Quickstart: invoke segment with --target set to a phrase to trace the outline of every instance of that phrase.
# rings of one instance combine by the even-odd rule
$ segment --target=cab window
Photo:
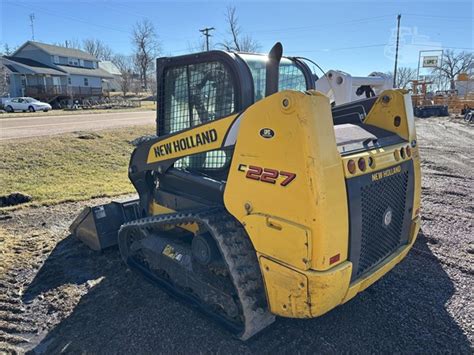
[[[305,91],[307,88],[305,76],[301,69],[291,60],[287,58],[282,58],[280,62],[279,71],[279,91],[288,90]],[[266,56],[249,54],[239,54],[242,59],[247,63],[254,81],[254,99],[257,101],[265,97],[266,71]]]
[[[180,66],[167,69],[164,74],[164,96],[161,101],[163,106],[161,113],[163,115],[161,121],[160,135],[175,133],[207,122],[226,117],[235,113],[235,88],[232,76],[227,68],[223,63],[216,61],[211,61]],[[195,170],[219,170],[228,166],[231,155],[228,150],[224,149],[185,157],[175,162],[174,167]]]
[[[164,91],[164,116],[162,122],[164,126],[161,134],[169,134],[220,118],[231,115],[235,110],[235,97],[234,86],[229,72],[225,66],[219,62],[215,61],[182,66],[168,69],[165,74]]]

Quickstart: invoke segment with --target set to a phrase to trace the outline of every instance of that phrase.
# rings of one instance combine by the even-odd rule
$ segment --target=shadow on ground
[[[421,232],[415,248],[404,261],[383,279],[351,301],[319,318],[308,320],[278,319],[276,323],[255,338],[245,343],[239,341],[199,312],[169,297],[163,292],[125,269],[115,248],[102,254],[93,253],[73,238],[68,237],[56,247],[25,294],[24,299],[32,299],[40,293],[67,283],[79,284],[104,276],[103,280],[84,295],[71,314],[47,334],[41,343],[34,348],[34,352],[58,352],[105,353],[130,352],[137,353],[164,352],[168,353],[215,352],[375,352],[462,352],[470,353],[470,345],[466,336],[444,307],[455,291],[453,283],[427,247],[425,237]]]

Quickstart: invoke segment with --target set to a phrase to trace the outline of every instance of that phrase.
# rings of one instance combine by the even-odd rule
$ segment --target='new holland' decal
[[[217,141],[218,137],[218,133],[215,129],[212,129],[202,132],[182,138],[153,147],[155,157],[161,157],[193,148],[208,144]]]

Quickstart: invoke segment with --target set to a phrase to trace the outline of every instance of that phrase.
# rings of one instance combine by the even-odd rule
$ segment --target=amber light
[[[353,174],[356,172],[356,165],[354,160],[350,159],[347,164],[347,168],[350,173]]]
[[[365,171],[366,169],[366,162],[364,158],[359,158],[358,162],[358,166],[361,171]]]
[[[394,150],[394,157],[397,162],[400,158],[400,155],[398,150]]]
[[[411,157],[411,150],[410,146],[407,146],[406,149],[406,153],[407,157]]]
[[[402,159],[405,159],[405,149],[402,147],[400,150],[400,155]]]

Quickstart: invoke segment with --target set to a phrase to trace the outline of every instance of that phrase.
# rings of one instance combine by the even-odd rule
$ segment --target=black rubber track
[[[119,231],[119,246],[122,257],[129,267],[139,272],[148,278],[156,282],[167,291],[194,304],[207,314],[211,315],[223,324],[242,340],[248,339],[274,322],[275,318],[268,310],[262,276],[254,248],[245,230],[239,222],[225,210],[217,208],[202,210],[192,210],[147,217],[124,224]],[[216,241],[222,256],[228,268],[231,279],[239,298],[241,315],[245,321],[240,325],[234,324],[199,300],[195,296],[173,286],[172,282],[158,277],[155,273],[136,261],[130,253],[128,239],[133,231],[141,231],[143,235],[150,235],[150,230],[158,230],[190,223],[197,223],[201,229],[210,233]]]

